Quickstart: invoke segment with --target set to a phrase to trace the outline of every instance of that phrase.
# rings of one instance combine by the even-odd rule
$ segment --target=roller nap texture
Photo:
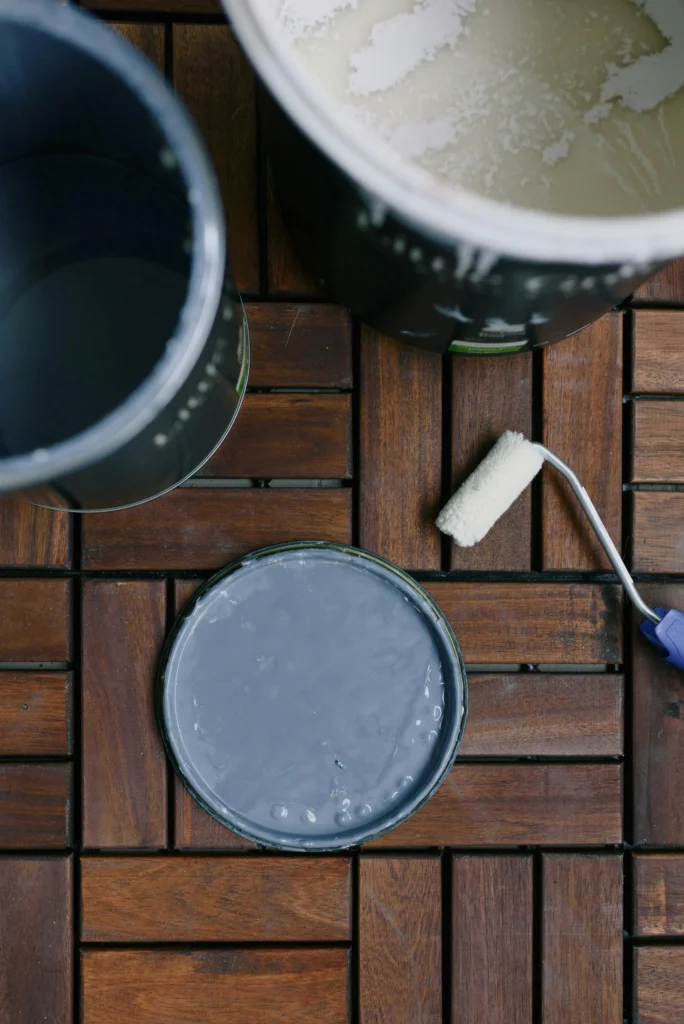
[[[542,468],[544,459],[540,451],[520,433],[507,431],[500,438],[486,457],[447,503],[436,520],[436,524],[441,531],[451,536],[459,547],[470,547],[482,540],[492,527],[514,502]]]

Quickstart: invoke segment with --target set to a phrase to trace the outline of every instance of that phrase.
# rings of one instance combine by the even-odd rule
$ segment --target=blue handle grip
[[[647,620],[642,623],[640,628],[642,633],[651,644],[657,648],[665,661],[679,668],[684,670],[684,613],[675,609],[668,611],[657,607],[655,611],[661,616],[661,620],[657,625]]]

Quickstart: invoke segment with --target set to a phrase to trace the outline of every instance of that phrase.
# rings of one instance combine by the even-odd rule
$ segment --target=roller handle
[[[640,628],[642,633],[646,638],[660,653],[664,661],[684,670],[684,613],[675,609],[667,610],[660,608],[654,609],[661,617],[657,625],[647,619],[642,623]]]

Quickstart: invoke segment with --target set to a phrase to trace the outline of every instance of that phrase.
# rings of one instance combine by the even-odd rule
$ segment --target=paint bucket
[[[453,763],[465,725],[467,697],[466,675],[458,643],[443,613],[423,588],[403,572],[379,557],[348,546],[301,542],[261,550],[223,569],[199,589],[179,616],[162,655],[158,679],[158,714],[167,752],[190,794],[217,820],[254,842],[284,850],[321,851],[357,846],[393,829],[422,806],[440,785]]]
[[[512,205],[451,185],[406,160],[334,104],[319,81],[306,70],[284,36],[273,12],[306,9],[310,18],[317,5],[296,3],[284,7],[276,0],[222,0],[236,32],[268,91],[263,104],[273,179],[286,224],[298,251],[317,276],[326,281],[335,297],[376,330],[440,353],[501,354],[521,351],[568,337],[626,299],[665,262],[684,253],[684,194],[678,207],[658,213],[629,216],[579,216],[548,213]],[[342,1],[323,5],[324,12],[358,7]],[[471,4],[433,3],[432,8],[467,9]],[[563,52],[571,62],[573,39],[565,36]],[[384,17],[395,8],[384,4]],[[428,0],[412,9],[428,7]]]
[[[108,509],[137,503],[167,490],[195,472],[223,439],[238,410],[247,383],[248,341],[242,308],[225,268],[224,224],[218,189],[206,151],[188,115],[159,72],[124,39],[91,16],[51,0],[0,0],[0,225],[0,491],[24,489],[36,502],[79,511]]]

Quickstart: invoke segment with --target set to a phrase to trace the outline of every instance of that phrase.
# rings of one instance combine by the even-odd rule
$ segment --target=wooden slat
[[[632,534],[633,556],[632,567],[635,572],[684,573],[684,493],[644,491],[633,493],[633,527]]]
[[[649,393],[684,393],[684,367],[681,356],[684,339],[684,312],[660,310],[647,311],[635,311],[633,319],[633,348],[632,363],[633,367],[632,390],[636,392]]]
[[[622,966],[623,962],[623,868],[621,856],[551,855],[543,857],[544,916],[543,921],[542,1020],[559,1024],[623,1024]]]
[[[67,857],[45,857],[17,856],[0,858],[0,1024],[36,1024],[41,1021],[68,1024],[72,1019],[72,954],[73,942],[71,933],[72,881],[71,859]]]
[[[37,506],[18,495],[2,495],[0,499],[0,566],[16,568],[36,567],[67,568],[71,563],[71,522],[69,514]]]
[[[637,401],[632,404],[632,464],[631,481],[643,483],[684,483],[684,401]]]
[[[0,849],[61,849],[71,845],[72,777],[71,765],[62,763],[44,764],[13,764],[0,764]]]
[[[479,764],[457,763],[430,801],[402,825],[375,841],[374,845],[393,847],[551,845],[615,844],[622,841],[621,764]]]
[[[635,292],[634,300],[638,302],[656,303],[675,303],[684,304],[684,260],[676,260],[665,267]]]
[[[70,632],[70,584],[68,580],[52,579],[0,579],[0,662],[63,662],[70,658],[71,641]]]
[[[161,581],[85,581],[83,587],[82,713],[83,725],[82,751],[83,755],[83,846],[109,848],[154,848],[166,845],[167,807],[167,768],[155,716],[155,675],[159,653],[166,629],[165,583]]]
[[[442,414],[442,357],[379,335],[365,328],[362,340],[361,357],[360,464],[361,481],[360,504],[360,544],[407,569],[441,569],[441,535],[433,523],[440,505]]]
[[[0,756],[51,756],[71,754],[71,674],[62,672],[40,673],[18,672],[0,672]]]
[[[301,539],[351,542],[351,488],[318,490],[312,489],[179,489],[153,502],[112,514],[90,514],[83,524],[83,566],[89,569],[217,569],[230,560],[266,545]]]
[[[249,382],[252,387],[281,387],[294,388],[309,387],[350,388],[352,383],[352,334],[349,314],[340,307],[323,304],[316,305],[277,303],[248,303],[246,307],[250,336],[251,360]]]
[[[256,845],[223,825],[201,807],[184,786],[179,777],[174,777],[174,844],[177,849],[187,850],[198,849],[207,850],[254,849]],[[177,616],[200,584],[201,580],[175,580],[174,585],[174,608]]]
[[[199,473],[201,477],[239,478],[347,479],[351,476],[352,412],[350,394],[251,394],[246,396],[243,407],[229,436],[214,456]]]
[[[441,948],[442,943],[441,884],[441,863],[437,857],[361,857],[359,867],[359,1024],[375,1024],[384,1020],[396,1024],[442,1024]]]
[[[475,359],[471,357],[455,357],[452,361],[452,472],[451,491],[455,490],[476,467],[502,433],[507,430],[519,431],[529,438],[532,430],[532,353],[525,353],[504,359]],[[475,570],[529,570],[531,566],[531,492],[529,487],[480,543],[471,548],[461,548],[451,545],[451,568]]]
[[[684,936],[684,855],[679,854],[634,855],[634,933],[641,936]]]
[[[187,105],[206,141],[219,180],[225,212],[231,264],[238,288],[251,293],[259,290],[259,249],[257,207],[257,172],[256,106],[254,76],[250,66],[228,28],[220,25],[176,24],[173,28],[173,78],[175,87]]]
[[[562,343],[544,349],[543,397],[544,443],[572,466],[590,495],[614,541],[621,546],[622,468],[622,395],[623,381],[622,358],[622,315],[613,312]],[[611,567],[564,478],[552,467],[546,466],[543,475],[543,568],[588,570]]]
[[[82,952],[83,1024],[160,1024],[248,1024],[348,1024],[348,950],[333,949],[148,951],[88,950]]]
[[[314,296],[320,293],[321,289],[312,273],[305,267],[294,249],[283,220],[272,184],[269,179],[267,208],[268,224],[268,283],[269,295],[295,294],[301,296]]]
[[[467,664],[515,663],[570,664],[619,663],[622,659],[621,590],[613,585],[490,583],[440,583],[425,584],[449,619],[455,631]]]
[[[452,965],[452,1024],[532,1024],[532,967],[533,885],[531,856],[500,857],[455,856],[453,860]]]
[[[468,720],[459,756],[607,756],[621,754],[623,749],[623,707],[624,679],[621,675],[518,673],[509,675],[470,675]]]
[[[82,911],[82,939],[86,941],[167,942],[251,942],[346,941],[351,938],[350,861],[346,858],[316,858],[314,871],[308,857],[278,858],[173,857],[117,858],[83,858],[81,865]]]
[[[633,618],[634,628],[633,651],[633,737],[634,843],[639,844],[684,846],[684,805],[679,787],[674,781],[682,777],[684,770],[684,674],[678,669],[663,662],[656,651],[637,633],[640,618],[635,612]],[[651,584],[639,587],[645,600],[650,606],[684,608],[684,584],[671,585]]]
[[[682,1019],[682,1008],[684,1004],[684,946],[671,948],[654,946],[634,949],[636,982],[635,989],[634,1024],[678,1024]]]
[[[163,72],[165,61],[165,30],[163,24],[143,23],[133,23],[115,22],[110,25],[137,48]],[[133,9],[139,9],[139,5],[133,5]],[[114,9],[109,4],[109,10]]]

